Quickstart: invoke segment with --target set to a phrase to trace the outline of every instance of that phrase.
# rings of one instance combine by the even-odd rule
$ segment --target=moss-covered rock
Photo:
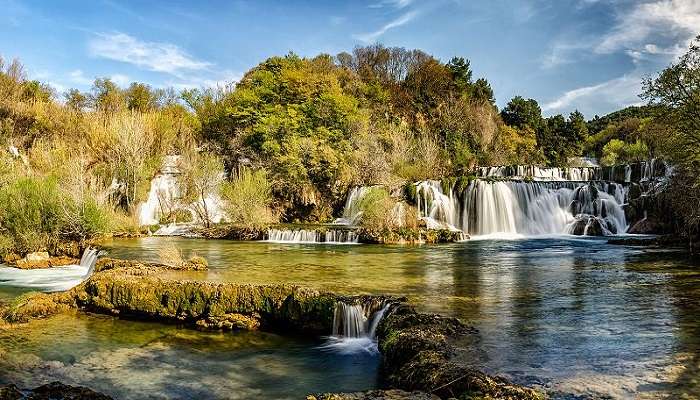
[[[105,395],[84,387],[78,386],[71,386],[63,384],[59,382],[53,382],[28,390],[21,390],[16,386],[11,384],[9,385],[0,386],[0,400],[92,400],[111,400],[111,397]]]
[[[373,244],[411,244],[426,243],[433,244],[458,242],[469,238],[468,236],[460,231],[452,231],[445,229],[428,229],[422,228],[410,228],[384,229],[380,230],[365,228],[360,228],[357,233],[359,238],[359,242]]]
[[[383,373],[387,381],[393,386],[405,390],[418,390],[435,394],[442,398],[479,398],[515,400],[520,399],[531,400],[544,398],[541,394],[531,389],[513,384],[503,378],[490,376],[480,371],[463,366],[450,359],[455,351],[451,341],[459,336],[477,333],[474,329],[466,326],[456,319],[433,315],[416,313],[410,306],[400,305],[389,312],[379,325],[377,332],[380,350],[383,356]]]
[[[70,295],[66,293],[51,294],[32,292],[17,296],[11,303],[0,310],[1,315],[3,320],[12,323],[21,323],[36,319],[43,318],[70,310],[75,305]]]
[[[305,398],[308,400],[440,400],[440,398],[434,395],[419,391],[409,392],[394,389],[392,390],[375,390],[363,392],[351,393],[330,393],[310,395]]]

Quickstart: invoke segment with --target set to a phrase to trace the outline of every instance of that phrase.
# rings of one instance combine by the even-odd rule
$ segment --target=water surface
[[[209,259],[209,272],[172,272],[173,277],[244,283],[292,283],[349,294],[374,293],[405,295],[421,310],[456,316],[480,330],[479,339],[465,343],[458,357],[465,363],[506,376],[518,382],[543,388],[557,398],[661,398],[700,398],[700,271],[698,263],[676,251],[608,245],[603,239],[552,237],[522,240],[478,240],[440,246],[300,245],[165,238],[117,239],[110,244],[110,256],[157,261],[159,248],[175,244],[186,255],[196,253]],[[189,331],[188,339],[179,341],[177,359],[195,380],[214,367],[199,360],[217,357],[218,349],[207,350],[200,359],[188,342],[203,341],[207,334]],[[292,355],[307,354],[309,360],[324,356],[313,344],[299,345],[298,351],[286,352],[288,345],[276,343],[267,348],[295,377],[331,374],[330,369],[298,368]],[[330,386],[351,382],[340,390],[376,386],[376,359],[348,361],[358,368],[339,378],[326,380]],[[110,345],[102,328],[90,331],[99,344],[94,351],[121,345]],[[247,381],[246,369],[230,368],[225,381]],[[240,359],[233,352],[215,368],[222,369]],[[262,386],[253,378],[247,387],[267,391],[276,387],[272,383]],[[122,321],[125,330],[166,328],[131,328],[149,324]],[[252,345],[248,357],[254,359],[265,352]],[[150,356],[159,359],[158,350],[141,346]],[[70,353],[70,344],[64,344],[59,352]],[[222,334],[234,342],[239,335]],[[213,376],[211,382],[225,378]]]

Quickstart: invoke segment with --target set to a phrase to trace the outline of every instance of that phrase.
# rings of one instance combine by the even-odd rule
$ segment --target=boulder
[[[54,382],[29,390],[21,390],[12,384],[8,385],[0,386],[0,400],[93,400],[112,400],[112,398],[103,394],[99,393],[87,388],[79,386],[71,386],[63,384],[59,382]]]
[[[330,393],[311,395],[307,396],[305,400],[441,400],[438,396],[420,391],[408,392],[394,389],[392,390],[375,390],[363,392],[351,393]]]
[[[627,233],[634,234],[655,234],[663,231],[663,226],[652,219],[646,218],[640,220],[633,225],[628,229]]]
[[[391,309],[380,323],[377,332],[379,347],[382,357],[382,373],[386,381],[392,386],[403,390],[431,392],[441,398],[480,398],[512,400],[527,400],[542,399],[543,395],[534,390],[514,384],[501,377],[490,376],[478,370],[466,367],[456,362],[452,358],[457,351],[453,344],[456,339],[465,335],[475,335],[478,331],[463,324],[459,320],[432,314],[418,313],[405,303]]]

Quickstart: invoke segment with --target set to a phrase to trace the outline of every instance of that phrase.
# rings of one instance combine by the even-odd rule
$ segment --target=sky
[[[455,55],[470,59],[475,77],[486,77],[492,85],[500,108],[516,95],[538,100],[545,115],[566,114],[578,109],[588,118],[640,103],[641,79],[655,74],[684,53],[692,39],[700,33],[700,0],[442,0],[276,1],[262,0],[216,1],[132,1],[102,0],[86,1],[0,0],[0,55],[6,59],[18,58],[25,66],[30,78],[50,83],[59,94],[72,87],[87,91],[95,77],[110,77],[122,87],[135,80],[157,87],[194,88],[220,85],[240,79],[245,72],[270,56],[292,53],[310,57],[322,53],[335,54],[372,43],[420,49],[445,62]]]

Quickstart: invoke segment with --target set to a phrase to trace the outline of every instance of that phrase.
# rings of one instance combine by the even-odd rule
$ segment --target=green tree
[[[125,99],[122,90],[109,78],[98,78],[94,81],[90,97],[91,102],[94,109],[108,114],[112,114],[125,108]]]
[[[506,124],[519,128],[528,127],[535,131],[541,128],[543,121],[541,109],[537,101],[533,99],[527,99],[527,100],[520,96],[516,96],[508,102],[506,106],[501,112],[501,117]]]
[[[125,99],[128,109],[144,112],[152,110],[156,108],[158,99],[156,94],[149,85],[141,83],[133,82],[124,92]]]
[[[453,57],[446,65],[452,74],[452,78],[459,91],[462,92],[466,91],[472,83],[472,72],[470,66],[470,61],[465,59],[462,57]]]
[[[89,100],[88,96],[76,89],[71,89],[67,92],[63,94],[66,101],[66,106],[70,109],[76,111],[81,111],[85,109],[89,106]]]

